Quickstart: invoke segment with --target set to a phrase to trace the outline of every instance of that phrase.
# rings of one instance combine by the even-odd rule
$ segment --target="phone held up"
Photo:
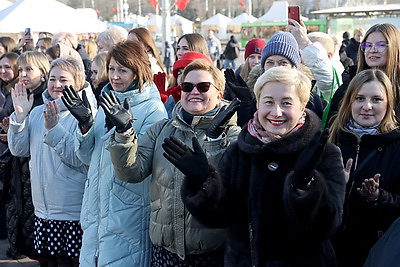
[[[300,23],[300,7],[298,6],[288,6],[288,18],[295,20],[299,23]]]
[[[25,37],[29,39],[30,37],[31,39],[31,28],[26,28],[25,31],[24,36],[25,34]]]

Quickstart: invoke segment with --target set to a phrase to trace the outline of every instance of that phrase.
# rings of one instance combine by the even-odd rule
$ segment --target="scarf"
[[[284,135],[277,135],[272,133],[265,130],[259,121],[258,116],[258,111],[256,111],[252,120],[249,121],[248,126],[248,132],[254,137],[260,140],[261,142],[266,143],[276,140],[282,137],[290,134],[296,131],[304,125],[305,121],[306,114],[304,111],[298,122],[294,128]]]
[[[372,135],[376,135],[380,134],[379,128],[380,124],[380,122],[370,127],[365,127],[359,124],[353,120],[351,120],[346,124],[345,128],[356,134],[358,137],[362,137],[365,134]]]

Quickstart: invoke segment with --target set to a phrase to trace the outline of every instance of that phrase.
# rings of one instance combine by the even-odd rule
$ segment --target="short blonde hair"
[[[58,59],[53,60],[50,66],[49,76],[53,68],[57,67],[67,72],[71,73],[74,78],[74,82],[76,87],[75,90],[78,91],[82,90],[85,84],[85,72],[83,64],[75,58],[70,56],[71,57],[56,58]]]
[[[271,68],[264,72],[257,80],[254,87],[254,91],[258,108],[261,92],[266,83],[272,82],[277,82],[286,84],[291,85],[295,85],[296,90],[300,99],[301,104],[306,105],[309,100],[310,96],[311,86],[311,80],[301,71],[295,68],[289,68],[282,66]]]
[[[365,32],[365,30],[363,28],[359,27],[360,28],[355,28],[353,34],[353,36],[357,34],[358,33],[363,36],[364,36]]]
[[[43,53],[36,51],[26,51],[19,56],[17,60],[17,65],[25,64],[30,65],[37,66],[46,79],[50,68],[50,66],[49,62],[47,58]]]
[[[217,68],[209,62],[203,59],[198,59],[193,61],[185,67],[180,81],[184,81],[189,72],[197,70],[202,70],[207,72],[211,74],[212,76],[214,81],[214,85],[219,91],[224,92],[225,86],[225,78],[222,72]]]
[[[329,34],[322,32],[311,32],[306,36],[313,42],[319,42],[325,49],[328,53],[335,53],[335,43],[333,39]]]

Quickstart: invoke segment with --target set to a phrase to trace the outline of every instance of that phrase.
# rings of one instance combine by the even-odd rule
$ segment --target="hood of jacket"
[[[161,99],[160,96],[159,92],[157,88],[154,83],[145,83],[141,91],[139,89],[129,90],[131,91],[118,92],[114,91],[110,83],[106,83],[108,84],[102,89],[102,92],[104,92],[108,94],[111,92],[115,95],[120,102],[122,104],[126,97],[127,98],[128,98],[131,106],[135,106],[140,104],[150,99]]]
[[[219,102],[217,111],[214,115],[206,116],[202,115],[194,116],[191,125],[188,125],[183,118],[183,108],[180,101],[176,103],[172,113],[173,124],[175,127],[182,128],[182,125],[185,125],[191,128],[206,129],[210,126],[210,121],[221,111],[222,106],[227,106],[231,103],[230,102],[223,99]],[[230,119],[228,122],[227,127],[232,126],[236,126],[237,117],[237,113],[235,113]]]

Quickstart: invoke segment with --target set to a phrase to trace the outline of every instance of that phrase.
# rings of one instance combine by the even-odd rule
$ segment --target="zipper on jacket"
[[[360,149],[360,144],[361,140],[359,139],[358,139],[356,147],[356,154],[354,166],[354,172],[357,168],[358,161]]]

